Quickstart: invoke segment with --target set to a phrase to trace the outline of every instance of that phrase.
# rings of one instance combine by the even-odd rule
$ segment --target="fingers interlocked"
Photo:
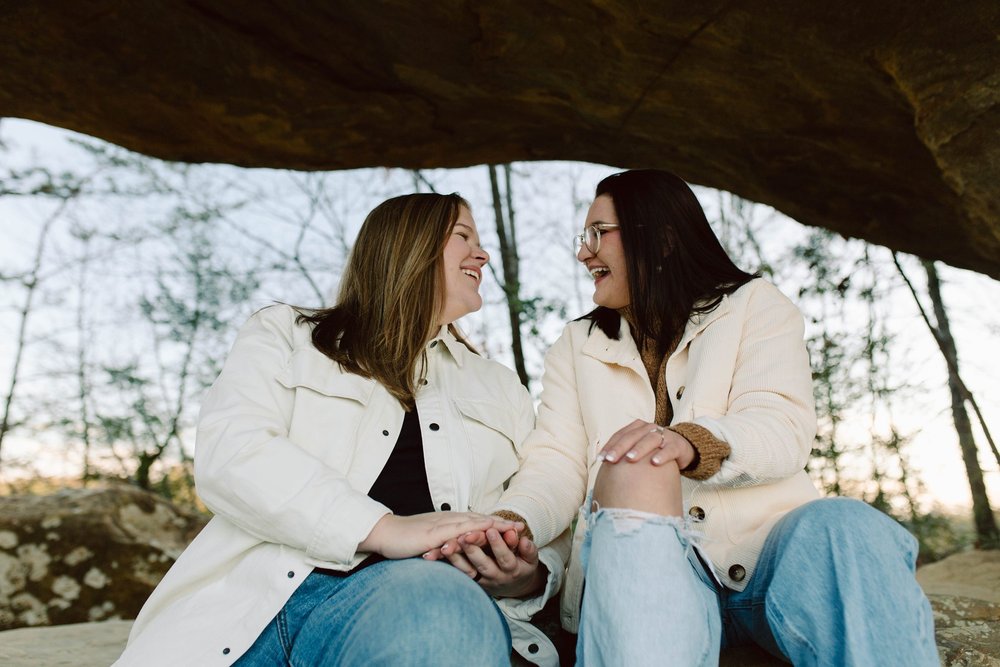
[[[518,538],[517,531],[509,530],[502,533],[493,527],[484,532],[475,531],[459,537],[456,544],[447,544],[442,548],[443,554],[453,565],[477,581],[483,578],[492,581],[501,579],[517,570],[517,557],[513,550],[517,547]]]

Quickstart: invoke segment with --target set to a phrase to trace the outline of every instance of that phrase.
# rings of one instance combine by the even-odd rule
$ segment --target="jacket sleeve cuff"
[[[358,545],[364,541],[381,518],[391,512],[387,507],[363,494],[354,494],[354,498],[344,498],[336,514],[331,513],[331,518],[318,528],[306,550],[307,556],[316,560],[332,564],[332,569],[350,569],[361,560],[358,551]]]
[[[522,535],[533,541],[533,534],[525,519],[515,512],[507,510],[498,510],[491,513],[492,515],[509,521],[523,523],[525,527]]]
[[[538,551],[540,566],[546,567],[548,572],[544,589],[534,596],[523,598],[498,598],[494,600],[506,616],[514,620],[530,621],[531,617],[540,611],[551,598],[557,594],[562,584],[564,572],[564,559],[558,549],[553,547],[544,547]]]
[[[708,429],[695,423],[685,422],[668,427],[673,431],[685,438],[691,444],[695,451],[695,461],[681,472],[683,476],[696,480],[704,480],[710,478],[718,472],[723,462],[731,453],[731,448],[728,443],[715,437]]]

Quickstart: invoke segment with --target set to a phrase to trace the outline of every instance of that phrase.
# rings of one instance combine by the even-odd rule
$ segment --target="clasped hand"
[[[389,559],[409,558],[421,554],[428,560],[439,560],[443,558],[475,580],[488,592],[496,596],[513,597],[525,595],[539,588],[545,582],[545,570],[539,566],[538,550],[531,540],[520,535],[525,527],[523,523],[470,512],[448,512],[427,513],[410,516],[385,515],[376,524],[366,539],[359,544],[359,551],[376,552]]]
[[[464,534],[491,529],[520,533],[525,528],[523,523],[510,521],[494,516],[488,516],[471,512],[447,512],[426,513],[409,516],[385,515],[379,520],[366,538],[358,545],[358,550],[376,553],[390,559],[408,558],[422,554]]]
[[[533,541],[519,534],[519,530],[501,530],[495,527],[482,531],[472,531],[446,543],[440,548],[431,550],[422,556],[428,560],[447,559],[452,565],[474,579],[488,592],[497,597],[519,597],[527,595],[543,587],[547,577],[546,569],[540,563],[537,548]]]

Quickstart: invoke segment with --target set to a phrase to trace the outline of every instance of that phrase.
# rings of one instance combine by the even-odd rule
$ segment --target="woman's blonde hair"
[[[426,371],[425,345],[438,329],[438,320],[444,301],[443,251],[463,207],[469,204],[458,194],[418,193],[391,198],[378,206],[365,218],[343,274],[336,305],[326,309],[300,312],[299,320],[314,323],[312,341],[316,348],[341,365],[344,370],[377,380],[408,409],[414,407],[414,386]],[[453,326],[448,325],[454,335],[474,352]]]

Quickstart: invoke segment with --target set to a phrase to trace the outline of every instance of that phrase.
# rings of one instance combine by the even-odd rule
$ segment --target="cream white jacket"
[[[805,471],[816,429],[809,360],[803,339],[803,320],[799,310],[770,283],[757,278],[726,297],[714,311],[691,320],[665,366],[666,380],[675,422],[695,422],[732,446],[732,452],[717,474],[702,482],[682,478],[683,503],[696,530],[703,533],[700,543],[723,584],[741,591],[752,576],[763,542],[774,523],[786,512],[819,496]],[[611,340],[588,321],[571,322],[547,354],[536,429],[524,445],[525,461],[497,506],[524,516],[539,545],[559,535],[582,510],[582,501],[594,483],[599,465],[595,454],[615,432],[635,419],[654,420],[655,396],[627,323],[622,319],[620,340]],[[562,602],[562,623],[569,631],[577,631],[582,581],[579,554],[587,526],[578,520]]]
[[[116,666],[230,665],[245,652],[314,567],[348,571],[367,556],[356,548],[388,509],[366,495],[393,449],[405,415],[398,401],[377,382],[344,372],[310,343],[311,326],[295,324],[296,312],[285,305],[260,310],[242,329],[220,375],[203,400],[198,429],[195,470],[198,493],[215,516],[175,563],[149,598],[133,626],[125,651]],[[439,510],[484,511],[492,508],[520,461],[520,446],[534,424],[533,401],[510,369],[472,353],[444,329],[427,347],[427,381],[416,394],[430,495]],[[539,553],[550,574],[545,591],[536,598],[497,600],[510,622],[515,649],[539,665],[557,665],[555,650],[541,632],[526,622],[559,588],[568,551],[568,539]]]

